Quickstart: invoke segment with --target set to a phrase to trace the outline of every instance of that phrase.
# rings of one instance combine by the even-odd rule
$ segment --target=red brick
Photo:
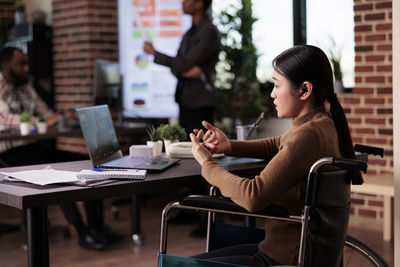
[[[355,51],[358,52],[369,52],[373,51],[373,46],[371,45],[359,45],[357,46],[356,44],[355,49]],[[362,41],[360,40],[356,40],[356,42],[358,41]],[[361,37],[360,38],[361,40]]]
[[[355,15],[354,18],[354,22],[360,22],[362,18],[362,16],[360,15]]]
[[[361,118],[351,118],[347,117],[347,119],[348,123],[355,124],[361,124],[362,121]]]
[[[367,144],[384,145],[385,145],[389,142],[386,139],[382,138],[366,138]],[[377,161],[377,162],[380,160],[374,159],[373,160],[373,161]]]
[[[392,70],[392,65],[379,65],[381,66],[377,66],[377,72],[390,72],[391,74]]]
[[[355,12],[358,11],[372,10],[373,8],[373,4],[362,4],[358,5],[358,4],[353,6],[355,7],[353,8]]]
[[[372,88],[360,87],[357,87],[353,88],[353,94],[372,94],[374,93],[374,89]]]
[[[358,43],[362,41],[362,36],[358,35],[357,34],[354,38],[355,43]],[[356,50],[357,52],[357,47]]]
[[[376,218],[376,211],[372,210],[363,209],[359,209],[359,215],[367,217],[371,217]]]
[[[393,129],[379,129],[378,131],[379,135],[384,135],[393,136]],[[386,149],[385,152],[387,151]]]
[[[368,200],[368,205],[370,206],[383,207],[383,201],[372,200]]]
[[[366,77],[366,82],[369,83],[384,83],[385,81],[385,77],[383,76],[369,76],[371,77]]]
[[[354,143],[364,143],[362,138],[358,137],[352,137],[353,144]]]
[[[357,62],[361,62],[362,60],[362,56],[358,55],[355,56],[355,61]]]
[[[356,108],[354,110],[356,115],[357,114],[373,114],[373,111],[375,111],[371,108]]]
[[[376,125],[377,124],[382,125],[386,123],[386,119],[384,118],[366,118],[365,121],[368,124],[372,124]]]
[[[392,28],[392,24],[390,23],[381,23],[383,24],[378,24],[375,26],[375,30],[378,31],[388,31],[390,30],[391,32]]]
[[[355,79],[356,84],[357,83],[361,83],[362,81],[362,77],[356,76]]]
[[[359,73],[360,72],[372,72],[373,70],[373,66],[369,65],[367,66],[356,66],[355,68],[355,72]]]
[[[358,98],[344,97],[341,102],[343,103],[341,104],[360,104],[360,99]]]
[[[386,1],[388,2],[379,2],[375,4],[375,8],[378,9],[391,9],[392,7],[392,2],[390,1]]]
[[[383,104],[385,103],[385,99],[383,98],[366,98],[365,100],[365,104]]]
[[[351,198],[351,201],[352,205],[363,205],[365,204],[365,200],[364,199],[356,198]]]
[[[382,41],[386,40],[386,35],[384,34],[375,34],[371,35],[366,35],[365,38],[366,41]]]
[[[361,128],[359,129],[355,129],[355,132],[358,134],[375,134],[375,130],[371,128]]]
[[[384,87],[386,88],[381,87],[379,88],[377,88],[378,95],[379,94],[390,94],[391,96],[392,92],[392,88],[390,87]]]
[[[368,160],[368,164],[371,165],[375,165],[386,166],[386,160],[382,159],[376,159],[372,158]],[[381,142],[382,143],[376,142],[367,142],[375,145],[378,144],[386,144],[386,141],[385,143]]]
[[[393,112],[392,108],[381,108],[377,109],[377,114],[392,114]]]
[[[377,173],[377,171],[371,168],[371,167],[370,165],[367,171],[367,175],[376,175]]]
[[[365,20],[368,21],[384,20],[385,18],[385,13],[377,13],[373,14],[368,14],[364,16]]]
[[[372,25],[359,25],[354,27],[354,31],[355,33],[360,32],[368,32],[372,31]]]
[[[366,62],[380,62],[384,61],[385,57],[385,55],[367,55],[365,59],[366,59]]]

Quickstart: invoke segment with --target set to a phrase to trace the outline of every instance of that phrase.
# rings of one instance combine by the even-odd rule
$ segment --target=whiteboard
[[[143,52],[143,43],[145,39],[152,41],[156,50],[171,56],[175,56],[183,35],[191,27],[191,17],[182,13],[182,0],[118,0],[118,7],[119,35],[119,55],[120,71],[123,78],[122,85],[123,90],[122,97],[123,116],[126,118],[169,118],[178,117],[178,107],[174,98],[177,80],[172,74],[169,67],[164,66],[153,63],[153,56]]]

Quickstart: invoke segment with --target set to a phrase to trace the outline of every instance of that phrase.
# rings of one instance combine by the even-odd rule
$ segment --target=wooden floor
[[[116,244],[111,244],[107,250],[101,252],[84,249],[78,245],[76,233],[71,227],[72,239],[65,239],[59,232],[50,233],[50,266],[94,266],[98,267],[107,266],[123,266],[152,267],[157,266],[157,254],[159,247],[160,219],[161,209],[173,198],[166,196],[154,196],[146,199],[142,204],[142,227],[145,239],[144,244],[140,247],[134,246],[130,236],[130,208],[128,204],[119,206],[120,217],[118,221],[113,219],[110,210],[111,199],[105,200],[106,222],[118,232],[125,235],[124,239]],[[197,224],[188,225],[170,225],[169,234],[168,252],[177,255],[188,256],[203,252],[205,247],[205,238],[190,238],[189,233]],[[11,267],[27,266],[27,261],[25,233],[21,232],[0,234],[0,266]],[[394,254],[393,242],[382,242],[382,233],[349,228],[350,233],[367,243],[376,250],[393,266]],[[0,222],[19,222],[21,217],[21,211],[0,205]],[[58,206],[50,206],[49,211],[49,218],[52,225],[67,225],[65,220]]]

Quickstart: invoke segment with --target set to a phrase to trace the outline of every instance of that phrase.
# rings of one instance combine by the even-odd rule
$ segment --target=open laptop
[[[139,157],[123,156],[119,146],[114,126],[109,109],[107,105],[98,105],[100,106],[95,106],[76,109],[80,124],[86,144],[92,163],[94,168],[143,169],[150,171],[162,171],[172,166],[177,163],[179,159],[159,157]]]

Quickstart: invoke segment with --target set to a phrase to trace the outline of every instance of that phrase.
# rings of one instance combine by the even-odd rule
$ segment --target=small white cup
[[[47,122],[38,122],[37,125],[37,130],[39,134],[45,134],[47,131]]]
[[[152,147],[152,153],[153,157],[157,157],[161,156],[162,152],[163,145],[163,141],[160,140],[155,142],[153,141],[147,141],[147,146]]]

